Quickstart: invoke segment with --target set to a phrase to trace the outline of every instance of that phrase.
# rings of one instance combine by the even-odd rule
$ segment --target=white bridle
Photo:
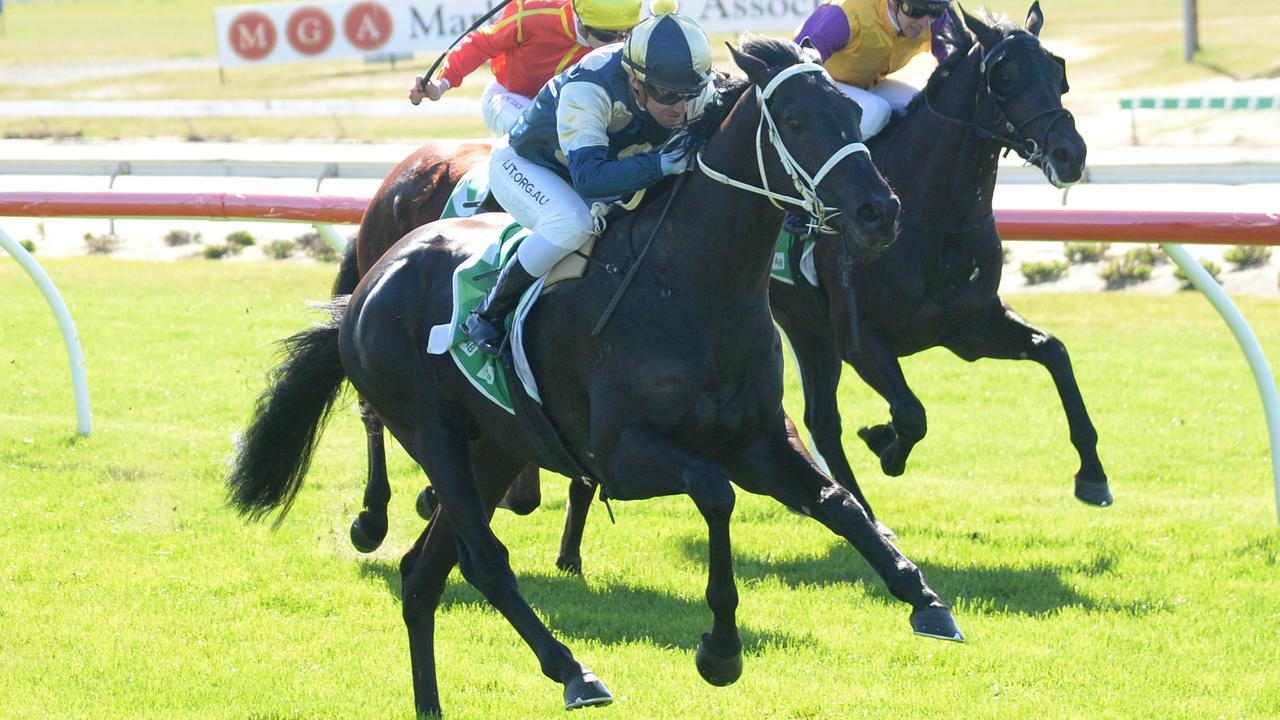
[[[832,155],[814,176],[810,176],[792,156],[785,146],[766,102],[781,83],[792,76],[801,73],[817,72],[827,75],[827,71],[819,64],[809,62],[790,66],[778,73],[763,89],[756,87],[756,93],[761,109],[761,119],[757,129],[756,140],[757,164],[763,188],[739,181],[709,167],[703,159],[701,150],[697,156],[698,168],[711,179],[730,186],[767,197],[774,206],[783,209],[781,202],[800,207],[818,220],[818,225],[822,226],[825,219],[839,212],[824,205],[817,195],[818,185],[841,160],[856,152],[866,153],[870,157],[869,149],[861,142],[849,143]],[[777,153],[783,168],[791,178],[795,189],[801,197],[794,197],[772,191],[769,186],[763,158],[763,131],[767,122],[769,132],[769,141]]]

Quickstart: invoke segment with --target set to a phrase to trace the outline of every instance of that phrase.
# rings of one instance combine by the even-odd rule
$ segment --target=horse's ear
[[[1038,36],[1043,27],[1044,19],[1043,13],[1040,8],[1038,0],[1035,0],[1029,10],[1024,27],[1028,31],[1032,34]]]
[[[974,34],[980,44],[989,49],[993,47],[1004,38],[998,30],[994,29],[986,24],[981,20],[971,15],[961,7],[961,12],[963,17],[965,26]]]
[[[767,83],[766,76],[769,67],[765,62],[751,55],[742,52],[730,44],[726,42],[735,63],[746,75],[751,82],[756,85],[763,85]]]
[[[948,21],[942,24],[942,29],[939,37],[948,48],[947,57],[962,56],[967,54],[975,40],[972,34],[965,27],[956,4],[947,8]]]
[[[801,50],[801,54],[805,61],[815,63],[822,64],[822,59],[821,54],[814,44],[809,36],[805,36],[799,44]]]

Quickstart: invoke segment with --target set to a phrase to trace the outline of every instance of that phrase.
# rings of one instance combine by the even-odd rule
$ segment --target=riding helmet
[[[618,31],[630,29],[640,22],[641,16],[642,0],[573,0],[572,4],[574,12],[584,25],[595,28]]]
[[[677,13],[675,0],[655,0],[650,7],[654,14],[635,26],[626,40],[623,50],[623,65],[626,71],[639,81],[678,91],[696,91],[704,87],[712,78],[710,45],[707,36],[691,18]]]

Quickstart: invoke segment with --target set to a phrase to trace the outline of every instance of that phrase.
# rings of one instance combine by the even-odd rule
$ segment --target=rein
[[[756,140],[757,165],[762,187],[737,180],[708,166],[700,150],[696,157],[699,169],[710,178],[726,185],[766,197],[777,209],[784,209],[780,202],[800,207],[817,219],[820,228],[825,227],[825,220],[838,215],[838,211],[824,205],[817,194],[818,185],[841,160],[856,152],[865,153],[870,159],[870,152],[863,142],[849,143],[833,154],[814,176],[810,176],[788,151],[778,131],[767,102],[779,85],[791,76],[801,73],[817,72],[826,75],[827,71],[820,65],[811,62],[789,66],[777,74],[764,88],[756,87],[756,93],[761,109],[761,118],[757,127]],[[771,191],[764,165],[764,131],[767,123],[769,143],[778,155],[783,168],[792,180],[794,188],[800,197],[795,197]]]
[[[676,180],[668,196],[662,211],[647,241],[636,258],[630,265],[619,287],[611,299],[591,333],[591,337],[597,337],[602,333],[620,301],[632,282],[665,219],[674,199],[682,186],[686,175],[682,173]],[[611,507],[609,511],[612,520],[612,512]],[[603,485],[600,490],[603,494]]]
[[[1049,108],[1033,115],[1016,125],[1008,119],[1001,105],[1001,97],[991,90],[989,70],[994,62],[1002,59],[1009,43],[1022,41],[1023,35],[1016,34],[1006,36],[985,54],[981,62],[983,85],[986,96],[992,98],[998,121],[1007,134],[1001,133],[965,119],[942,114],[932,106],[930,95],[927,90],[923,91],[924,103],[930,113],[942,120],[969,128],[983,138],[993,140],[1006,149],[1019,151],[1027,163],[1038,164],[1043,160],[1043,147],[1046,143],[1049,133],[1058,121],[1071,115],[1064,107]],[[1049,115],[1057,116],[1046,125],[1040,141],[1030,137],[1020,141],[1017,136],[1027,125],[1036,120]],[[1032,88],[1043,83],[1035,83]]]

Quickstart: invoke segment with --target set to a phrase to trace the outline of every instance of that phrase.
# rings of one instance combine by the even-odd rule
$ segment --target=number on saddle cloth
[[[789,285],[795,285],[797,268],[801,276],[814,288],[819,285],[813,253],[815,244],[811,238],[800,239],[794,234],[784,229],[780,231],[775,250],[771,274],[772,278]]]

